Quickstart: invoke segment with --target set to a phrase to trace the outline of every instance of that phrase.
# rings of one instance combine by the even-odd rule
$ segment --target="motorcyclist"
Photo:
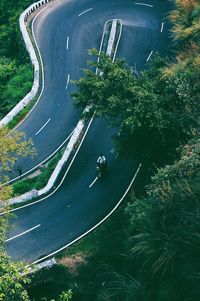
[[[97,164],[101,166],[104,166],[106,164],[106,160],[105,156],[101,153],[98,158],[97,160]]]
[[[96,164],[97,168],[98,176],[101,177],[102,170],[106,167],[106,162],[107,164],[106,157],[101,153],[98,158]]]

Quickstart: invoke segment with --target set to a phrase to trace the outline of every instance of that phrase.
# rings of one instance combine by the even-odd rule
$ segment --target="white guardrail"
[[[37,94],[39,87],[39,63],[33,46],[26,27],[26,22],[29,15],[36,11],[39,8],[47,3],[53,1],[51,0],[41,0],[37,2],[36,2],[31,5],[20,15],[19,22],[20,28],[26,47],[27,50],[30,56],[31,61],[34,66],[34,79],[31,91],[6,115],[0,122],[0,127],[1,127],[8,124]]]
[[[67,161],[79,138],[81,133],[82,133],[84,128],[84,124],[83,120],[80,120],[77,125],[72,136],[71,137],[69,143],[68,143],[65,151],[61,159],[58,163],[55,169],[50,177],[46,186],[40,190],[35,190],[35,189],[20,196],[8,200],[8,204],[12,205],[12,204],[24,202],[32,199],[33,198],[38,197],[47,193],[52,189],[62,168]],[[116,24],[117,20],[113,19],[113,24],[108,43],[109,47],[107,48],[107,52],[112,50],[114,45],[115,37],[117,28]],[[101,52],[102,42],[104,38],[106,26],[106,23],[105,25],[100,48],[99,52]],[[120,33],[116,46],[117,48],[121,35],[121,31],[120,29]],[[114,56],[115,56],[117,49],[116,47],[114,54]],[[120,25],[122,28],[122,23],[120,19]]]

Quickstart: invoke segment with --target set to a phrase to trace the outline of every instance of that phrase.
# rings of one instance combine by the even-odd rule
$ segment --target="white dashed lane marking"
[[[150,7],[154,7],[154,6],[149,4],[136,2],[133,4],[138,5]]]
[[[164,25],[164,21],[163,23],[162,21],[161,28],[160,32],[163,32]]]
[[[45,124],[36,132],[35,136],[37,136],[44,128],[50,121],[50,117]]]
[[[147,63],[149,61],[153,53],[153,50],[152,50],[149,55],[146,61]]]
[[[36,226],[29,229],[17,235],[15,235],[15,236],[10,238],[5,241],[6,242],[8,242],[21,236],[37,228],[41,226],[41,224],[40,224],[36,225]]]
[[[68,51],[69,47],[69,35],[67,38],[66,44],[66,48]]]
[[[68,74],[67,78],[66,89],[67,89],[69,84],[70,78],[70,74]]]
[[[93,182],[89,185],[89,188],[91,188],[95,183],[98,179],[98,177],[96,177]]]
[[[90,8],[82,12],[78,15],[79,17],[88,12],[92,10],[92,8]]]

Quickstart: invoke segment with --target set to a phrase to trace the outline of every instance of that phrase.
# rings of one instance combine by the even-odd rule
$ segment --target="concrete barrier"
[[[9,202],[9,205],[17,204],[18,203],[25,202],[34,198],[38,196],[38,191],[35,189],[32,190],[24,194],[14,198],[9,199],[8,204]]]
[[[12,109],[0,122],[0,127],[1,127],[8,124],[30,101],[36,96],[39,88],[39,63],[33,46],[26,27],[26,22],[31,13],[41,6],[53,0],[41,0],[37,2],[36,2],[31,5],[20,15],[19,22],[20,29],[28,52],[32,63],[34,66],[34,79],[32,88],[30,92]]]
[[[111,28],[110,35],[107,47],[107,52],[106,50],[107,55],[111,56],[112,55],[114,40],[115,42],[115,38],[117,26],[117,19],[116,19],[114,20],[113,20]]]
[[[84,123],[81,119],[78,123],[72,136],[61,159],[58,163],[49,180],[46,186],[42,189],[38,191],[38,196],[45,194],[51,190],[55,183],[60,172],[64,165],[68,160],[69,157],[81,134],[84,128]]]

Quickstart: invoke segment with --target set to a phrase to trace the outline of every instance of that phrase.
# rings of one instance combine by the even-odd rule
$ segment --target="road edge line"
[[[31,266],[32,265],[37,264],[42,261],[48,258],[53,256],[58,253],[62,251],[76,242],[94,230],[110,217],[116,210],[122,202],[126,196],[134,182],[141,168],[142,164],[143,163],[140,163],[128,187],[123,195],[119,201],[110,212],[110,213],[106,215],[103,219],[94,226],[87,231],[71,242],[55,251],[41,258],[26,266],[27,267]]]

